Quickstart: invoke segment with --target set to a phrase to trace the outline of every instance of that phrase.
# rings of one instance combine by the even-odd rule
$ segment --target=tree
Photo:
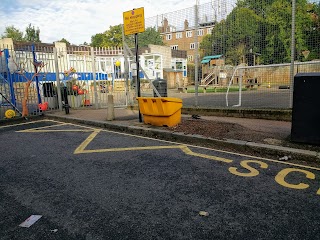
[[[9,26],[5,28],[5,30],[4,34],[1,35],[2,38],[12,38],[14,40],[18,41],[22,41],[23,39],[23,32],[22,32],[16,28],[12,25],[13,26]]]
[[[291,56],[291,23],[292,15],[291,13],[292,9],[292,5],[291,1],[285,0],[277,0],[272,3],[267,10],[267,14],[266,21],[268,28],[266,38],[267,39],[266,46],[266,50],[264,53],[264,58],[266,63],[275,63],[290,62]],[[309,3],[305,0],[297,0],[296,5],[296,19],[295,23],[296,27],[295,32],[295,43],[296,59],[302,60],[302,51],[307,49],[311,46],[308,46],[308,37],[312,32],[312,20],[311,16],[307,12]]]
[[[226,52],[226,22],[227,21],[223,20],[222,21],[215,25],[215,26],[212,33],[205,36],[200,44],[200,48],[204,54],[205,55],[216,55],[225,54]]]
[[[70,46],[70,42],[64,38],[63,37],[60,41],[59,39],[59,42],[63,42],[66,43],[67,46]]]
[[[104,46],[104,42],[105,34],[101,33],[100,33],[93,35],[91,38],[91,46],[94,47],[102,47]]]
[[[120,24],[115,26],[110,26],[109,31],[108,29],[105,33],[104,44],[108,47],[122,47],[122,25]]]
[[[206,36],[200,45],[200,47],[205,54],[225,54],[227,63],[236,64],[240,62],[242,55],[253,52],[261,54],[260,61],[264,64],[275,64],[279,63],[290,62],[291,56],[291,32],[292,4],[290,0],[263,0],[259,1],[251,0],[238,0],[237,5],[227,17],[226,19],[216,24],[211,35]],[[320,58],[320,52],[319,48],[320,38],[320,4],[310,3],[306,0],[296,0],[296,19],[295,42],[296,59],[301,60],[309,60]],[[305,59],[302,54],[310,51],[309,58]]]
[[[25,31],[25,35],[23,37],[23,32],[22,32],[13,26],[6,27],[4,34],[1,35],[2,38],[6,37],[8,38],[12,38],[13,40],[20,41],[38,42],[42,42],[40,40],[40,30],[39,28],[35,29],[35,27],[30,24],[29,24]]]
[[[91,37],[91,46],[96,47],[121,47],[123,46],[122,37],[122,24],[114,26],[110,26],[109,30],[108,30],[103,33],[99,33]],[[145,32],[141,33],[138,34],[138,43],[140,47],[143,47],[149,45],[147,44],[164,45],[162,38],[159,32],[157,32],[155,28],[149,27],[147,28],[146,28]],[[134,35],[127,35],[126,37],[125,35],[125,39],[126,45],[127,43],[130,48],[134,47]]]
[[[241,7],[237,7],[227,16],[226,20],[222,20],[221,22],[217,23],[211,34],[205,37],[200,45],[200,49],[202,49],[206,55],[215,55],[224,54],[226,57],[226,63],[237,65],[242,62],[242,57],[246,54],[253,51],[258,51],[259,30],[262,23],[262,18],[257,15],[254,11],[247,8]]]
[[[114,26],[110,26],[109,30],[108,30],[103,33],[99,33],[91,37],[91,46],[96,47],[121,47],[122,45],[122,25],[121,24]]]
[[[144,32],[138,34],[138,41],[139,47],[143,47],[148,46],[148,44],[160,45],[164,45],[162,38],[160,34],[156,29],[157,28],[149,27],[147,28],[146,28]]]
[[[305,58],[302,53],[302,55],[300,60],[306,60],[319,59],[320,57],[320,47],[319,49],[320,43],[320,2],[319,4],[313,3],[308,3],[307,10],[306,9],[307,14],[303,15],[309,18],[309,23],[304,26],[303,30],[304,30],[303,34],[305,35],[306,44],[306,48],[301,50],[305,51],[309,51],[309,55]]]
[[[266,17],[266,9],[277,0],[258,0],[260,1],[254,0],[239,0],[237,3],[237,7],[247,8],[253,10],[255,13],[256,14],[261,17]]]
[[[40,39],[40,30],[39,28],[35,29],[35,27],[31,25],[31,22],[26,29],[26,34],[24,38],[26,41],[31,42],[41,42]]]
[[[243,8],[239,7],[241,8],[236,8],[231,12],[227,18],[226,26],[227,32],[228,37],[226,41],[227,48],[226,57],[233,60],[230,62],[234,64],[239,64],[243,56],[250,51],[257,52],[257,40],[259,32],[258,32],[262,19],[252,10],[247,8]]]
[[[213,46],[212,35],[210,34],[206,34],[208,35],[204,36],[200,44],[200,48],[202,51],[200,52],[202,52],[204,56],[213,55]]]

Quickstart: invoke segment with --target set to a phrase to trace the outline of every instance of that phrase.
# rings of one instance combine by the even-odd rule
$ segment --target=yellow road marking
[[[96,130],[88,136],[79,146],[74,152],[74,154],[91,153],[113,152],[126,151],[148,150],[170,149],[181,149],[185,154],[189,155],[208,159],[218,161],[229,163],[233,162],[232,160],[204,154],[196,153],[189,149],[186,145],[164,146],[155,146],[137,147],[117,148],[99,149],[95,149],[87,150],[85,149],[94,139],[98,134],[101,130]]]
[[[320,171],[320,168],[304,165],[281,161],[272,159],[254,156],[249,155],[245,154],[238,153],[222,150],[217,149],[213,148],[209,148],[190,144],[185,144],[185,146],[187,146],[202,149],[213,151],[217,151],[217,152],[240,156],[245,157],[253,158],[254,159],[267,161],[271,162],[278,163],[285,165],[294,166],[302,168],[312,169],[318,171]],[[154,139],[149,137],[141,136],[125,133],[118,132],[109,130],[101,129],[101,131],[105,132],[109,132],[121,135],[124,135],[128,136],[141,138],[145,139],[154,140],[156,139]],[[175,142],[165,140],[157,139],[156,140],[157,141],[174,144],[178,144]],[[82,127],[82,125],[72,124],[73,125]]]
[[[26,125],[31,124],[38,122],[45,122],[48,120],[37,120],[39,121],[35,121],[24,123],[13,124],[4,126],[0,126],[0,130],[2,128],[6,128],[16,126]]]
[[[64,123],[68,125],[70,125],[83,128],[94,130],[97,130],[98,129],[102,131],[107,131],[108,133],[108,130],[105,130],[97,128],[87,126],[83,125],[75,124],[71,123],[67,123],[54,120],[50,120],[50,121],[63,124]]]
[[[75,149],[74,154],[92,153],[115,152],[149,150],[176,149],[180,149],[184,154],[207,159],[227,163],[231,163],[234,161],[230,159],[194,152],[188,147],[191,147],[226,153],[233,155],[246,156],[251,158],[273,162],[291,166],[296,166],[300,168],[306,168],[320,171],[320,168],[311,167],[287,162],[283,162],[275,160],[264,158],[245,155],[202,147],[190,145],[176,145],[179,143],[168,141],[133,135],[133,134],[120,133],[111,131],[94,128],[84,127],[80,125],[64,123],[62,122],[52,121],[60,124],[42,127],[41,127],[18,131],[16,132],[93,132]],[[88,146],[101,131],[125,135],[132,137],[136,137],[174,144],[174,145],[169,146],[124,147],[120,148],[97,149],[85,150]],[[290,183],[285,180],[285,177],[292,172],[301,172],[305,174],[307,179],[315,179],[315,174],[306,170],[291,168],[283,169],[274,177],[276,182],[284,187],[294,189],[304,189],[309,188],[310,185],[302,182],[298,183]],[[236,175],[244,177],[254,177],[260,174],[256,168],[250,166],[249,163],[255,163],[260,165],[260,168],[265,169],[269,167],[265,162],[261,162],[256,160],[240,160],[240,165],[249,172],[238,171],[238,168],[234,167],[229,167],[229,172]],[[72,129],[58,130],[50,129],[48,128],[70,125],[80,127],[85,129]],[[320,189],[318,189],[316,194],[320,196]]]
[[[187,147],[191,147],[224,153],[246,157],[249,157],[255,159],[267,161],[277,163],[279,163],[283,165],[294,166],[302,168],[315,170],[320,172],[320,168],[303,165],[271,159],[260,157],[237,153],[211,148],[203,147],[189,144],[184,145],[184,147],[180,147],[186,154],[200,157],[219,161],[222,160],[222,162],[232,162],[232,160],[208,155],[205,154],[195,153]],[[83,128],[90,129],[94,132],[98,131],[99,132],[103,131],[104,132],[109,132],[117,134],[146,139],[155,140],[152,138],[141,136],[125,133],[117,132],[109,130],[95,128],[71,123],[67,123],[55,120],[45,119],[47,120],[41,120],[25,123],[11,125],[5,126],[0,127],[1,128],[34,123],[39,122],[52,122],[59,123],[65,125],[71,125]],[[179,144],[174,142],[158,139],[156,141],[174,144]],[[83,151],[80,147],[81,145],[76,149],[75,153],[81,153],[76,150]],[[121,148],[118,148],[122,151],[125,151]],[[67,130],[59,130],[62,132]],[[79,132],[87,132],[82,130]],[[94,150],[84,150],[86,151],[92,151]],[[40,132],[39,130],[33,132]],[[136,150],[143,150],[142,148]],[[132,147],[131,150],[135,150]],[[24,131],[29,131],[27,130],[21,130]],[[320,188],[319,193],[320,195]],[[53,125],[56,126],[58,125]],[[43,132],[45,131],[40,131]]]
[[[121,148],[117,148],[99,149],[85,150],[85,149],[81,151],[82,152],[76,150],[74,153],[76,154],[83,153],[94,153],[111,152],[128,151],[145,150],[150,150],[167,149],[176,149],[181,147],[179,146],[149,146],[145,147],[135,147]]]
[[[96,129],[93,133],[92,133],[78,146],[74,152],[74,154],[78,154],[83,152],[88,145],[97,135],[101,130]]]
[[[23,130],[15,131],[18,132],[91,132],[97,129],[85,127],[82,127],[86,129],[59,129],[51,130],[47,128],[50,128],[63,126],[70,125],[74,125],[72,124],[61,122],[53,121],[51,122],[59,123],[59,124],[47,126],[39,127]],[[78,125],[77,127],[79,127]],[[46,130],[43,130],[44,129]]]
[[[241,166],[245,169],[249,171],[250,172],[239,172],[237,167],[231,167],[229,168],[229,172],[235,175],[245,177],[254,177],[258,175],[259,175],[259,171],[257,169],[250,166],[249,163],[254,163],[259,165],[261,169],[267,169],[269,165],[264,162],[259,161],[255,160],[242,160],[240,163]]]
[[[251,158],[273,162],[291,166],[296,166],[300,168],[306,168],[320,171],[320,168],[311,167],[287,162],[283,162],[271,159],[251,156],[213,149],[186,144],[184,145],[178,145],[174,142],[156,139],[130,134],[122,133],[94,128],[86,127],[79,125],[55,121],[51,121],[59,124],[18,131],[16,132],[91,132],[91,134],[78,146],[74,152],[74,154],[92,153],[115,152],[149,150],[176,149],[180,149],[184,154],[207,159],[227,163],[231,163],[234,161],[230,159],[194,152],[188,147],[193,147],[197,149],[203,149],[231,154],[231,155],[246,156]],[[88,146],[101,131],[135,137],[174,144],[170,146],[157,146],[135,147],[109,148],[110,149],[97,149],[85,150]],[[292,168],[288,168],[286,169],[282,169],[275,177],[275,182],[284,187],[294,189],[306,189],[310,187],[309,184],[301,182],[299,183],[291,183],[286,181],[286,176],[292,172],[301,172],[305,174],[307,179],[315,179],[316,177],[314,173],[305,170]],[[260,168],[265,169],[269,167],[265,162],[261,162],[256,160],[240,160],[240,165],[249,172],[238,171],[238,167],[230,167],[228,172],[243,177],[254,177],[259,175],[259,170],[249,165],[249,163],[254,163],[259,164]],[[76,126],[83,129],[49,129],[55,127],[65,126],[67,125]],[[320,190],[319,188],[315,194],[320,195]],[[16,124],[20,126],[24,124]]]
[[[311,172],[304,170],[300,169],[288,168],[282,170],[276,175],[275,180],[277,183],[283,186],[288,188],[299,189],[305,189],[309,187],[309,185],[305,183],[292,184],[285,181],[285,177],[291,172],[301,172],[305,174],[307,179],[315,179],[315,174]]]
[[[198,153],[193,152],[192,150],[185,145],[181,145],[183,146],[180,146],[180,148],[185,154],[198,157],[204,158],[212,160],[224,162],[229,163],[233,162],[233,160],[228,159],[215,156],[208,155],[204,154]]]
[[[47,126],[34,128],[23,130],[15,131],[18,132],[35,132],[39,131],[43,129],[46,129],[54,127],[58,127],[68,125],[65,123],[61,123],[63,124],[59,124]],[[51,130],[46,130],[49,131]],[[60,129],[59,131],[61,131]]]
[[[74,129],[58,130],[42,130],[33,129],[29,130],[22,130],[17,132],[40,132],[38,133],[43,132],[41,133],[46,132],[92,132],[92,130],[88,130]]]

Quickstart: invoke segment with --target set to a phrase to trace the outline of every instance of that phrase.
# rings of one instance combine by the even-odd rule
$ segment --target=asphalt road
[[[319,239],[320,219],[319,207],[320,189],[320,168],[311,167],[232,153],[117,133],[95,128],[45,120],[27,124],[0,127],[1,150],[0,173],[0,239],[201,239]],[[31,215],[43,216],[28,229],[18,226]],[[204,211],[209,216],[201,216],[199,211]]]
[[[272,89],[262,88],[258,90],[252,90],[242,91],[241,100],[241,107],[246,108],[265,108],[286,109],[290,108],[290,89]],[[223,93],[199,93],[198,98],[198,106],[203,107],[226,107],[226,93],[222,92]],[[169,95],[171,97],[177,97],[182,99],[184,107],[190,107],[195,105],[195,94],[189,93],[176,93],[170,92]],[[239,92],[230,92],[228,96],[228,106],[231,107],[235,105],[239,104]]]

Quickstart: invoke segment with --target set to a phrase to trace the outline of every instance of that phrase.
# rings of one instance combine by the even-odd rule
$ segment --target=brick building
[[[214,20],[210,22],[205,22],[199,23],[199,26],[197,30],[193,27],[189,27],[189,22],[185,19],[183,29],[179,30],[174,26],[170,25],[166,17],[162,22],[162,26],[158,29],[163,39],[163,41],[166,45],[171,47],[171,49],[176,50],[183,50],[187,51],[187,56],[188,62],[194,62],[194,55],[196,47],[200,48],[199,47],[202,40],[207,34],[211,34],[215,24]],[[195,36],[196,30],[198,35],[198,43],[195,42]]]

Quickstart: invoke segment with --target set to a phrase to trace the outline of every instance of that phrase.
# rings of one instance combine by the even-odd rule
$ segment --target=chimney
[[[188,29],[189,25],[187,18],[184,22],[184,30]]]
[[[166,32],[167,32],[168,25],[168,21],[167,18],[164,18],[163,23],[163,31]]]

